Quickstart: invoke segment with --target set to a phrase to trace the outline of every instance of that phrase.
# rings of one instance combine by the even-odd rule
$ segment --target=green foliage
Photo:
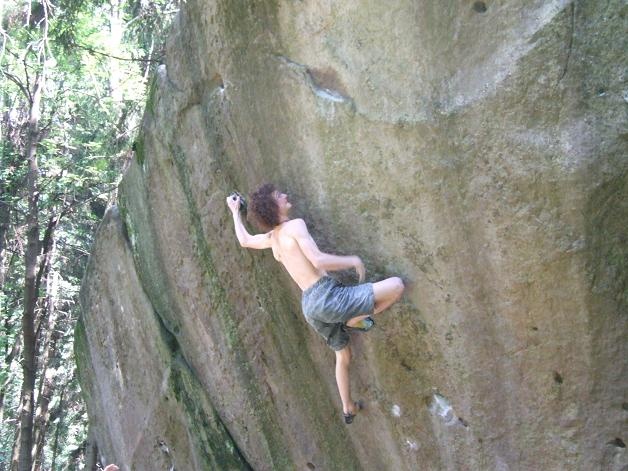
[[[115,202],[117,183],[132,154],[131,146],[138,128],[146,97],[148,77],[162,55],[166,29],[178,5],[173,1],[59,0],[47,2],[19,0],[2,6],[0,56],[0,243],[0,392],[4,400],[0,423],[0,470],[9,465],[15,436],[22,374],[19,351],[24,283],[25,216],[28,210],[26,195],[28,117],[33,105],[36,77],[43,76],[44,84],[39,112],[39,133],[36,137],[39,172],[38,185],[38,212],[42,241],[48,225],[58,220],[54,233],[55,248],[49,261],[42,257],[42,280],[37,312],[39,328],[37,351],[38,359],[37,385],[45,374],[54,384],[43,453],[42,469],[80,469],[87,430],[87,417],[76,377],[73,349],[73,330],[79,316],[78,292],[95,230],[107,206]],[[51,336],[47,306],[54,299],[56,348],[49,360],[44,362]],[[57,281],[55,298],[49,282],[54,276]]]

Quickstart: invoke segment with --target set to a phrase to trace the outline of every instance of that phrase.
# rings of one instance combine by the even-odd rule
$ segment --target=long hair
[[[280,223],[279,210],[274,195],[277,190],[274,184],[270,183],[265,183],[258,188],[250,197],[249,210],[249,214],[257,225],[263,230],[271,230]]]

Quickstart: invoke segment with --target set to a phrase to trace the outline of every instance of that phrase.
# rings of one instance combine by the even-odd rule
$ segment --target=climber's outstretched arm
[[[231,197],[227,197],[227,204],[232,212],[237,239],[242,247],[254,249],[266,249],[271,247],[270,233],[251,235],[246,229],[241,218],[241,214],[239,210],[240,202],[239,200],[235,200]]]

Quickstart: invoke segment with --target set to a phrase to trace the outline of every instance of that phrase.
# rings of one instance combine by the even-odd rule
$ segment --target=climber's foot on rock
[[[358,412],[364,408],[363,403],[362,401],[358,401],[354,402],[353,407],[348,411],[343,411],[343,415],[345,423],[346,424],[351,424],[353,421]]]
[[[350,325],[345,323],[345,329],[348,331],[354,331],[365,332],[371,329],[375,324],[373,317],[367,316],[355,322]]]

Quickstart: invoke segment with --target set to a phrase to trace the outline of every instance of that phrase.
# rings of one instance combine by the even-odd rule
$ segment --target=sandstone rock
[[[296,469],[351,470],[624,469],[628,462],[625,449],[628,330],[628,161],[626,151],[626,7],[620,1],[466,2],[293,1],[262,2],[187,0],[169,39],[167,59],[152,87],[136,158],[120,188],[120,219],[112,212],[102,224],[84,284],[82,323],[77,331],[77,358],[97,442],[103,454],[129,469],[147,469],[169,460],[179,469]],[[353,391],[368,407],[350,428],[343,425],[333,374],[333,355],[301,318],[298,289],[268,254],[239,248],[224,200],[233,188],[245,192],[267,179],[286,189],[323,250],[361,255],[371,280],[398,274],[410,285],[402,303],[380,316],[375,331],[353,338]],[[448,406],[435,413],[435,398]]]

